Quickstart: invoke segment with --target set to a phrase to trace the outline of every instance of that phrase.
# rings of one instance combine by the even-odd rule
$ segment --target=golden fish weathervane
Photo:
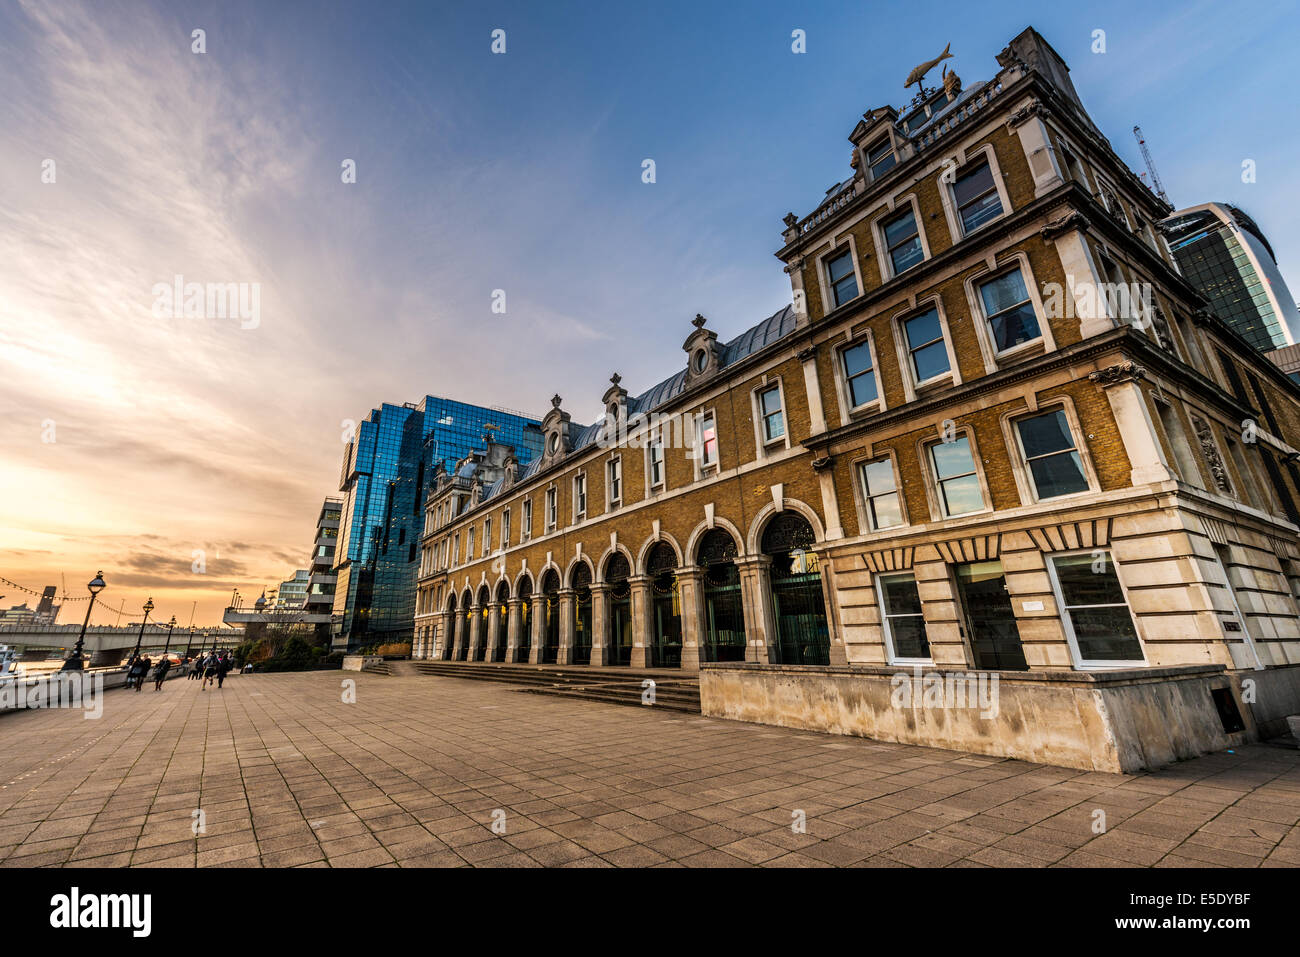
[[[938,57],[920,64],[911,70],[904,84],[905,88],[909,87],[915,82],[918,86],[918,92],[923,88],[921,84],[926,73],[945,59],[952,58],[953,55],[949,52],[951,44],[949,43]]]

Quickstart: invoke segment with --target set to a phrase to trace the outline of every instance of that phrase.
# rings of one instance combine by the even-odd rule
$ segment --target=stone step
[[[643,683],[647,678],[655,682],[655,707],[688,713],[700,713],[698,678],[694,674],[664,669],[631,669],[615,667],[565,666],[467,662],[421,661],[414,663],[419,674],[496,682],[515,685],[528,692],[638,706],[642,706]]]

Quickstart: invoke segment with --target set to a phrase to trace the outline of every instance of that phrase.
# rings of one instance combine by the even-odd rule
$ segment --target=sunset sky
[[[916,3],[734,4],[400,3],[83,3],[0,0],[0,575],[34,589],[65,580],[74,597],[101,567],[110,585],[101,600],[130,619],[152,594],[156,619],[215,624],[234,586],[250,598],[305,566],[322,497],[336,493],[345,419],[360,419],[381,402],[417,401],[427,393],[540,413],[557,390],[578,422],[595,418],[612,371],[634,395],[679,368],[690,318],[701,311],[724,341],[789,301],[789,283],[774,256],[786,211],[806,214],[849,169],[848,133],[865,109],[904,102],[907,71],[952,43],[951,66],[968,84],[996,73],[995,54],[1031,22],[1068,61],[1083,101],[1121,156],[1143,170],[1131,127],[1141,123],[1168,193],[1179,207],[1219,199],[1242,205],[1268,234],[1294,292],[1300,292],[1296,95],[1276,82],[1289,68],[1300,26],[1296,4],[1099,4],[1087,12],[1020,3]],[[154,286],[185,281],[260,284],[260,322],[156,316]],[[0,582],[0,607],[36,600]],[[507,30],[507,53],[490,53],[492,29]],[[793,29],[807,31],[807,54],[791,53]],[[507,314],[491,313],[492,290],[506,291]],[[1257,183],[1241,183],[1242,160],[1256,161]],[[644,158],[655,159],[657,183],[640,181]],[[206,31],[206,53],[191,52],[193,29]],[[341,163],[356,161],[356,183],[341,182]],[[1095,29],[1106,30],[1106,53],[1091,52]]]

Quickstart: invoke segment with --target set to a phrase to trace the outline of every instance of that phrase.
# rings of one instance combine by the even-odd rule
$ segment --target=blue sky
[[[1299,135],[1287,80],[1300,20],[1295,4],[721,3],[33,3],[9,0],[0,18],[0,400],[0,541],[11,557],[0,574],[40,584],[61,568],[76,576],[116,561],[121,591],[149,588],[217,608],[209,592],[284,578],[306,555],[319,498],[336,490],[342,420],[428,393],[540,412],[556,390],[579,422],[594,417],[612,371],[636,394],[675,371],[696,311],[726,340],[788,301],[789,283],[775,257],[784,212],[806,213],[849,169],[847,135],[865,109],[906,100],[905,74],[952,42],[952,66],[968,84],[996,73],[995,54],[1030,23],[1066,58],[1083,101],[1121,156],[1143,170],[1131,126],[1141,123],[1169,194],[1180,207],[1214,199],[1238,203],[1261,223],[1294,287],[1300,254],[1293,174]],[[180,273],[193,280],[261,284],[260,325],[151,316],[151,286]],[[190,571],[194,549],[211,559],[199,585]],[[492,29],[506,29],[506,55],[490,54]],[[41,162],[57,160],[57,184],[40,184]],[[807,54],[791,53],[793,29],[807,31]],[[190,52],[192,29],[205,29],[207,53]],[[357,183],[340,182],[342,160],[356,160]],[[506,315],[490,312],[493,289],[506,291]],[[1242,160],[1256,161],[1257,183],[1241,183]],[[644,158],[656,161],[657,183],[640,181]],[[1095,29],[1106,30],[1106,53],[1091,53]],[[58,442],[41,442],[41,423],[53,421]]]

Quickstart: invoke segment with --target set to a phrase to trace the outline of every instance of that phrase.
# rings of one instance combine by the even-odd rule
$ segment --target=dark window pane
[[[1130,612],[1126,606],[1118,607],[1076,608],[1069,611],[1081,657],[1085,660],[1096,661],[1143,661],[1143,655]]]
[[[915,580],[912,576],[902,577],[889,576],[881,579],[881,585],[884,596],[887,615],[921,614],[921,604]]]
[[[905,329],[909,347],[914,349],[931,342],[942,337],[942,329],[938,316],[937,310],[932,309],[916,317],[906,320]]]
[[[1108,552],[1094,558],[1089,552],[1072,555],[1052,557],[1053,563],[1061,589],[1063,600],[1067,606],[1117,604],[1124,603],[1125,599]]]
[[[832,282],[837,281],[847,275],[852,275],[853,269],[850,252],[845,253],[829,261],[828,262],[828,272]]]
[[[979,166],[959,176],[954,183],[954,195],[958,206],[964,206],[972,200],[989,190],[994,188],[994,183],[990,167],[987,162],[982,162]]]
[[[1026,456],[1030,458],[1074,448],[1074,444],[1064,412],[1059,409],[1042,415],[1021,420],[1017,423]]]
[[[877,400],[877,391],[874,372],[868,371],[850,379],[849,384],[852,406],[855,407]]]
[[[885,224],[884,231],[887,247],[892,248],[907,239],[917,234],[914,215],[910,209]]]
[[[761,394],[761,400],[762,410],[765,415],[780,411],[780,401],[779,390],[776,388],[771,388]]]
[[[1069,451],[1031,460],[1029,464],[1038,498],[1043,499],[1085,491],[1089,488],[1077,452]]]
[[[925,659],[931,656],[923,617],[917,616],[890,619],[890,628],[896,657]]]
[[[1041,334],[1035,312],[1031,303],[1026,302],[1012,310],[990,318],[990,328],[997,352],[1002,352],[1024,343],[1038,339]]]
[[[981,284],[980,291],[986,315],[991,317],[1030,299],[1020,270],[1017,269]]]
[[[863,342],[843,351],[843,358],[846,374],[851,377],[872,368],[871,355],[868,343]]]
[[[934,377],[949,372],[950,366],[947,351],[943,342],[939,341],[916,350],[912,353],[917,381],[922,382]]]

